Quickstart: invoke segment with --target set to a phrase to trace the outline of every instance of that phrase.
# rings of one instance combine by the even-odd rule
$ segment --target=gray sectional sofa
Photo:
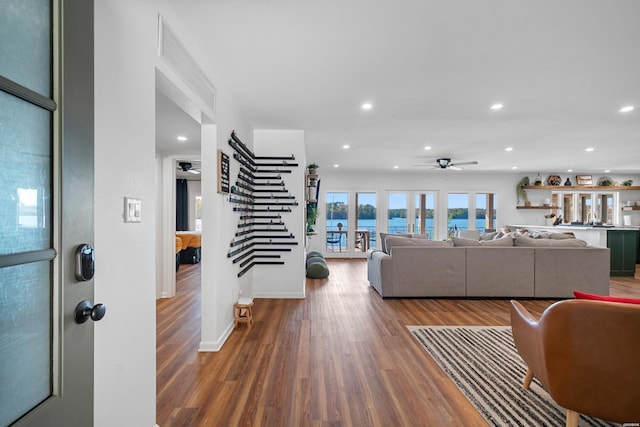
[[[383,297],[433,297],[514,298],[572,298],[574,290],[603,295],[609,295],[609,249],[586,246],[584,241],[576,239],[513,237],[508,235],[500,239],[485,241],[455,238],[450,241],[429,241],[425,239],[388,235],[382,237],[384,250],[374,249],[368,251],[368,279],[371,285]]]

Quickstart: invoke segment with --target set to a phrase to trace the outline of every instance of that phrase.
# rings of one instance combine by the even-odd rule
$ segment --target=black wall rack
[[[256,156],[232,131],[228,143],[234,149],[233,158],[241,164],[235,185],[231,187],[229,201],[234,204],[233,211],[242,213],[233,239],[230,244],[230,249],[227,255],[234,264],[239,263],[242,268],[238,274],[239,278],[256,265],[283,265],[285,261],[273,261],[282,257],[279,253],[292,252],[290,246],[298,245],[293,233],[289,232],[281,214],[291,213],[291,206],[298,206],[295,196],[290,195],[282,178],[282,174],[291,174],[293,167],[298,167],[294,156]],[[256,261],[263,258],[266,261]]]

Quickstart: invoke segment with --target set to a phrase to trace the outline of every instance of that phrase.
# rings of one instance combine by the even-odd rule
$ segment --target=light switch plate
[[[130,223],[141,222],[141,200],[136,198],[126,197],[124,199],[124,223]]]

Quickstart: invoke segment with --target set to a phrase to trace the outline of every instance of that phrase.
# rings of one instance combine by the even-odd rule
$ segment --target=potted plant
[[[626,180],[622,182],[622,185],[625,186],[632,186],[633,182],[633,180],[629,179],[630,180]]]
[[[318,207],[313,204],[308,204],[307,209],[306,215],[307,217],[307,230],[306,228],[307,233],[312,233],[315,231],[314,228],[318,215]]]
[[[319,167],[317,164],[313,163],[312,163],[308,165],[308,170],[309,174],[314,175],[316,174],[317,170]]]
[[[522,200],[525,206],[529,206],[530,204],[526,190],[522,187],[529,185],[530,181],[528,176],[524,176],[519,182],[516,187],[516,188],[518,203]]]

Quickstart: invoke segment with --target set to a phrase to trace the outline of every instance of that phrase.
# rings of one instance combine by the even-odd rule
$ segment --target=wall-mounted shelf
[[[556,186],[541,186],[530,185],[526,186],[522,186],[523,189],[538,190],[562,190],[566,189],[571,190],[571,189],[592,190],[640,190],[640,186],[589,186],[585,185],[579,186],[562,186],[564,185]]]
[[[257,261],[257,259],[277,259],[281,257],[277,252],[292,252],[290,246],[298,245],[294,235],[288,229],[280,214],[292,212],[290,206],[298,206],[295,196],[290,195],[282,178],[282,174],[288,174],[292,172],[291,168],[298,166],[294,156],[271,156],[263,157],[257,156],[232,132],[228,143],[234,150],[233,158],[241,164],[235,186],[231,187],[229,201],[234,204],[233,211],[242,212],[234,238],[230,243],[230,249],[227,254],[234,264],[241,262],[239,267],[245,267],[237,274],[239,278],[256,265],[282,265],[285,261]],[[265,213],[265,215],[259,215],[255,213]]]
[[[517,209],[542,209],[546,210],[555,209],[559,209],[559,206],[554,206],[548,205],[550,206],[516,206]]]
[[[621,209],[624,211],[633,211],[640,210],[640,206],[623,206]]]

